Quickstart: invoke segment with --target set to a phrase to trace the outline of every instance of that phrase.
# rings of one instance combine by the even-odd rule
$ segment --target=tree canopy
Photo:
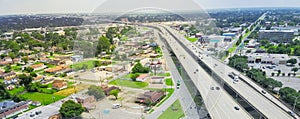
[[[84,109],[81,104],[77,103],[73,102],[75,101],[69,100],[65,102],[64,102],[61,107],[59,111],[61,113],[64,118],[71,118],[79,116],[84,110]]]
[[[106,52],[110,52],[110,48],[111,44],[108,38],[104,36],[101,36],[99,39],[97,49],[97,54],[98,54],[104,51]]]
[[[145,67],[144,68],[140,62],[139,62],[136,64],[135,65],[132,69],[132,73],[147,73],[151,70],[149,68]]]
[[[104,96],[105,98],[105,95],[102,89],[98,86],[93,85],[89,87],[88,90],[87,94],[89,95],[93,95],[97,100],[102,99]]]
[[[118,98],[119,90],[118,89],[114,89],[110,91],[110,95],[113,95],[117,100]]]
[[[238,70],[239,71],[243,72],[245,70],[243,69],[248,69],[247,60],[247,56],[242,56],[234,55],[234,56],[229,58],[229,63],[228,65]]]
[[[0,82],[0,100],[6,99],[10,98],[10,94],[9,93],[6,89],[6,87],[4,83],[2,82]]]

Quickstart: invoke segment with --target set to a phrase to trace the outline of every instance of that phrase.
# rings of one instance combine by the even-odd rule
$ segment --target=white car
[[[121,105],[117,103],[118,104],[113,104],[112,107],[112,109],[116,109],[121,107]]]

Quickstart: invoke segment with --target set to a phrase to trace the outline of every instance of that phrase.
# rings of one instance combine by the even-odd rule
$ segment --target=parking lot
[[[293,74],[294,72],[290,70],[295,67],[299,68],[299,66],[293,66],[279,65],[261,64],[248,64],[250,68],[252,65],[254,68],[258,68],[261,69],[266,72],[267,77],[270,77],[278,81],[281,81],[283,83],[283,87],[287,87],[286,86],[293,88],[297,90],[300,90],[300,78],[298,77],[299,75],[294,76]],[[281,72],[281,73],[278,77],[277,75],[279,69]],[[288,77],[288,73],[291,73],[290,77],[289,75]],[[299,74],[299,71],[295,73],[298,74]],[[272,73],[274,73],[274,76],[272,76]],[[283,77],[283,73],[285,74]]]

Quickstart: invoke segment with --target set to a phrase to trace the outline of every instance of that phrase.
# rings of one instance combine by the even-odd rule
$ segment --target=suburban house
[[[46,68],[47,66],[42,63],[38,63],[40,64],[34,64],[28,67],[34,68],[32,69],[36,70],[40,70]]]
[[[22,60],[19,58],[14,58],[13,61],[15,63],[21,63]]]
[[[49,63],[49,64],[56,65],[60,65],[65,64],[65,61],[58,59],[53,59],[55,60],[51,60]]]
[[[7,84],[16,83],[17,81],[17,77],[16,79],[17,76],[15,72],[3,73],[5,72],[0,72],[0,78],[3,78],[4,79],[4,83]]]
[[[68,66],[64,66],[60,65],[62,66],[57,66],[53,68],[50,68],[43,70],[48,73],[53,73],[54,74],[64,70],[68,68]]]
[[[136,79],[136,81],[141,81],[141,82],[145,81],[148,77],[148,74],[143,74],[139,75]]]
[[[54,78],[43,78],[40,82],[43,84],[47,84],[53,82]]]
[[[135,101],[137,103],[156,103],[162,99],[164,95],[164,92],[161,90],[157,90],[159,91],[150,91],[146,92],[143,94],[137,97]]]
[[[28,102],[23,101],[16,103],[18,102],[10,101],[2,101],[4,102],[0,102],[0,118],[7,118],[14,115],[19,113],[28,109]]]
[[[44,78],[44,76],[40,75],[37,76],[37,78],[36,76],[32,82],[39,82],[43,80]]]
[[[67,88],[67,82],[66,82],[62,80],[54,80],[52,86],[52,88],[59,90],[61,90]]]
[[[15,85],[10,84],[5,88],[8,90],[13,90],[15,87]]]
[[[50,59],[48,58],[39,58],[38,62],[39,60],[39,62],[48,63],[50,62]]]
[[[0,62],[1,67],[2,66],[14,63],[11,61],[13,60],[9,60],[1,59]]]

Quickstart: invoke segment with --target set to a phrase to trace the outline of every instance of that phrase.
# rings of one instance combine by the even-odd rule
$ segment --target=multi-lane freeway
[[[188,55],[188,52],[178,43],[176,41],[164,28],[160,27],[162,31],[163,35],[167,40],[176,56],[177,56],[183,67],[185,69],[189,76],[191,78],[198,89],[202,97],[203,99],[204,97],[204,102],[208,111],[209,112],[211,117],[215,119],[228,119],[237,118],[242,119],[252,118],[247,112],[247,111],[242,108],[241,107],[226,91],[221,88],[222,86],[214,80],[212,78],[205,70],[200,67],[198,63],[194,60],[192,56]],[[217,90],[212,90],[212,87],[216,89]],[[218,91],[216,87],[220,88]]]
[[[288,114],[289,109],[279,101],[273,97],[268,94],[261,94],[260,92],[262,89],[245,76],[241,76],[241,78],[246,79],[237,83],[233,83],[232,79],[228,76],[228,72],[236,72],[238,75],[238,72],[217,60],[209,56],[203,55],[201,60],[209,67],[218,75],[228,84],[236,91],[246,100],[252,105],[267,118],[278,119],[284,119],[293,118],[292,116]],[[175,30],[165,26],[170,32],[168,33],[173,33],[176,38],[181,40],[182,45],[180,45],[177,41],[173,41],[174,46],[178,47],[176,48],[182,47],[183,44],[184,45],[189,49],[183,49],[177,51],[181,52],[186,55],[184,56],[187,58],[192,55],[186,52],[184,53],[184,50],[193,50],[193,53],[198,55],[202,52],[202,50],[198,48],[193,44],[189,42],[183,37],[179,34]],[[196,64],[192,64],[193,58],[185,60],[189,62],[186,67],[195,69]],[[199,80],[200,79],[196,80],[192,80],[197,84],[201,85],[202,84],[198,82]],[[201,77],[206,74],[202,72],[201,73]],[[221,103],[224,103],[224,100],[222,99]],[[210,94],[204,93],[204,95],[208,95]],[[208,106],[207,102],[206,105]],[[200,94],[203,95],[203,93]],[[243,81],[248,81],[246,82]],[[200,87],[199,90],[201,89]]]

